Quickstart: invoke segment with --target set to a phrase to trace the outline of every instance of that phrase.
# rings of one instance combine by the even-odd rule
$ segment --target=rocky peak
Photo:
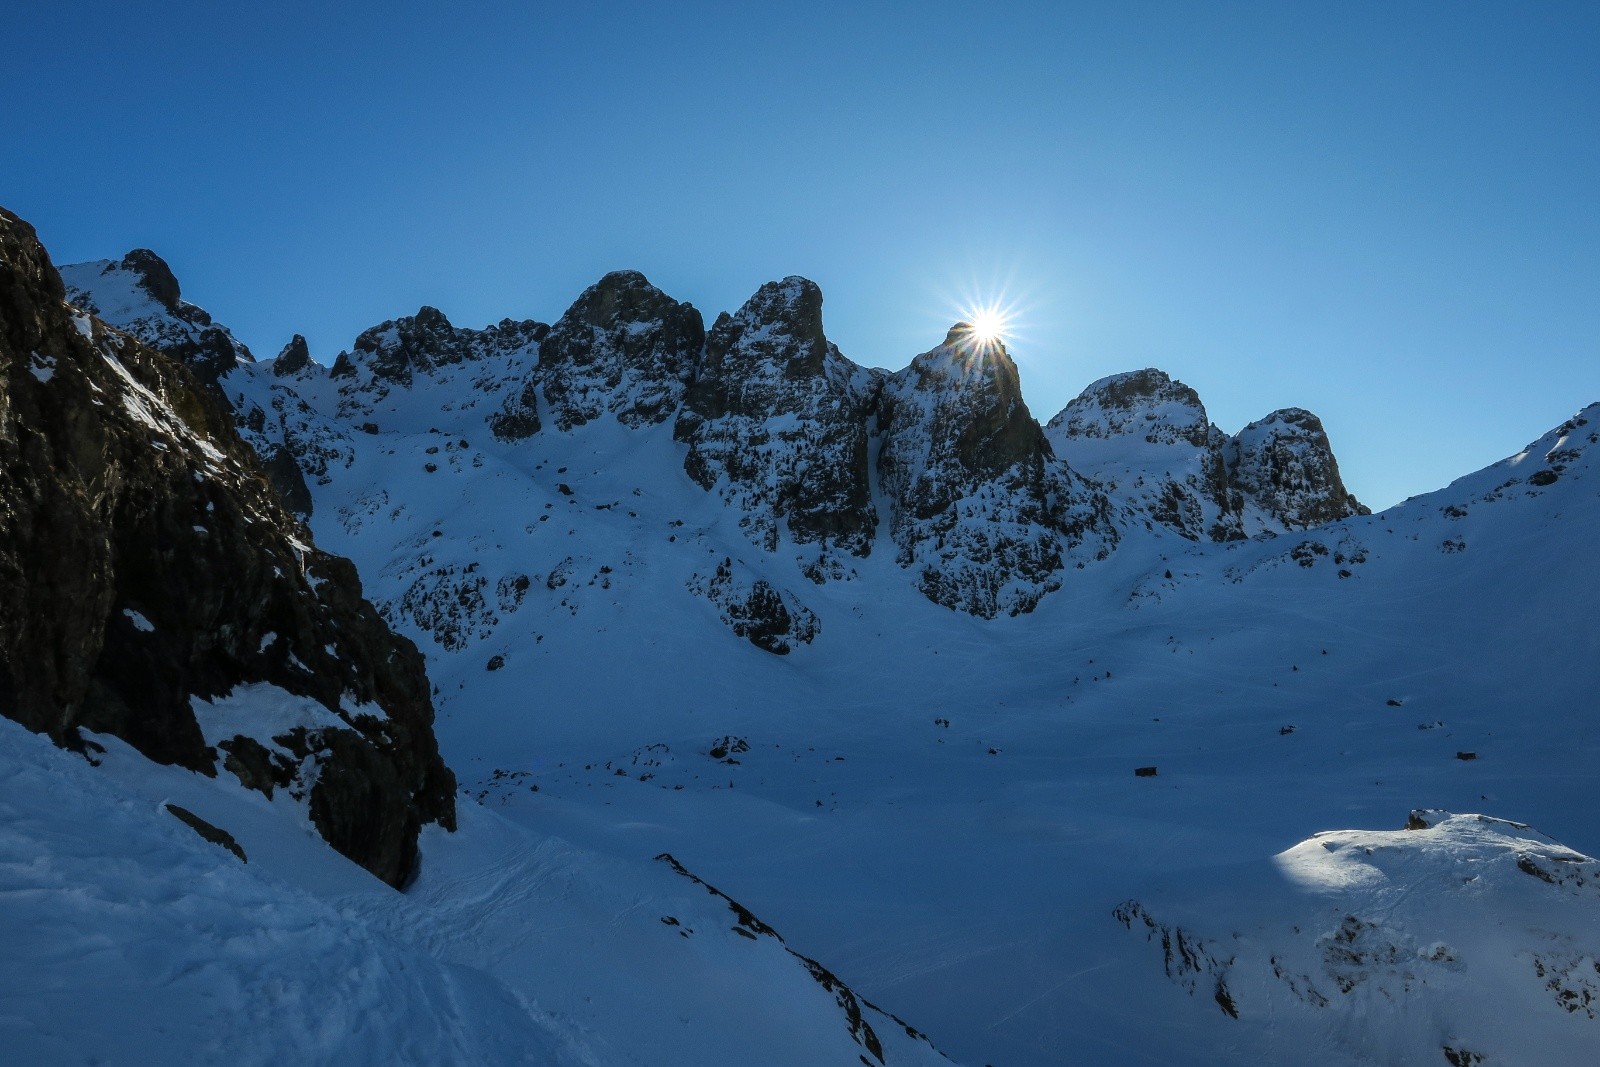
[[[132,250],[125,255],[118,267],[134,276],[138,285],[143,289],[159,304],[170,312],[176,312],[179,307],[181,296],[179,283],[167,263],[153,251],[141,248]]]
[[[554,424],[564,432],[587,423],[608,411],[625,425],[632,427],[661,423],[674,415],[705,340],[703,318],[693,305],[673,300],[636,271],[611,272],[584,292],[551,328],[541,344],[539,369],[507,409],[510,415],[536,412],[540,390]],[[495,429],[501,436],[525,436],[539,427],[535,414],[526,433],[504,432],[516,428],[503,424]]]
[[[964,322],[953,327],[943,344],[916,357],[909,367],[889,378],[877,409],[882,443],[878,466],[882,488],[892,502],[891,528],[901,565],[916,569],[918,587],[935,602],[982,617],[1030,611],[1047,592],[1059,587],[1065,553],[1081,550],[1100,557],[1115,540],[1104,501],[1055,461],[1049,444],[1022,399],[1017,368],[1001,342],[978,339]]]
[[[483,330],[455,327],[441,311],[425,305],[415,315],[387,321],[360,333],[352,347],[353,360],[342,355],[335,367],[336,376],[356,376],[358,364],[366,368],[376,383],[411,386],[414,373],[424,373],[522,347],[536,341],[546,328],[541,323],[506,321]]]
[[[1054,453],[1023,400],[1017,368],[1002,342],[978,339],[965,322],[951,328],[943,344],[914,358],[909,368],[894,377],[894,394],[901,412],[915,411],[926,418],[917,422],[926,432],[915,440],[922,452],[917,465],[926,473],[929,463],[953,462],[958,481],[929,483],[929,493],[915,493],[921,518],[945,508],[961,485],[973,479],[993,477],[1018,465],[1037,470]],[[902,453],[912,441],[903,431],[899,441]],[[910,457],[900,455],[891,458],[898,464]],[[902,420],[902,431],[910,424]]]
[[[1327,434],[1319,418],[1305,409],[1286,407],[1248,425],[1231,439],[1226,456],[1231,484],[1285,529],[1298,530],[1369,512],[1344,486]]]
[[[1150,524],[1163,526],[1191,540],[1227,541],[1262,533],[1302,529],[1359,513],[1361,507],[1345,489],[1319,419],[1300,409],[1284,409],[1250,425],[1232,439],[1211,423],[1196,391],[1159,370],[1151,368],[1106,377],[1092,384],[1049,423],[1046,430],[1058,454],[1077,472],[1101,484],[1112,497],[1133,506]]]
[[[1046,432],[1057,452],[1075,471],[1105,486],[1106,490],[1147,515],[1150,522],[1164,526],[1191,540],[1232,541],[1246,536],[1242,501],[1229,490],[1224,452],[1227,436],[1211,424],[1197,391],[1156,368],[1148,368],[1106,377],[1091,384],[1047,424]]]
[[[1180,441],[1201,449],[1208,446],[1210,425],[1204,406],[1195,390],[1158,369],[1150,368],[1105,377],[1091,384],[1046,426],[1053,441],[1093,438],[1106,439],[1130,435],[1144,439],[1148,444],[1170,444]]]
[[[253,355],[226,328],[215,323],[207,311],[182,299],[178,281],[166,262],[149,249],[134,249],[119,261],[100,260],[64,266],[60,271],[68,299],[74,305],[189,366],[202,385],[221,396],[218,380],[241,363],[253,362]]]
[[[848,557],[868,555],[878,519],[871,500],[868,463],[870,410],[882,375],[867,371],[845,358],[822,332],[822,291],[810,280],[794,277],[763,285],[734,315],[720,315],[705,343],[705,354],[675,425],[675,438],[689,445],[684,470],[703,488],[717,491],[742,514],[741,524],[757,545],[775,551],[784,527],[803,549],[802,568],[815,581],[848,575]]]
[[[271,491],[257,457],[235,432],[230,414],[181,363],[63,303],[66,291],[30,226],[0,209],[0,603],[0,712],[68,746],[85,750],[84,729],[117,736],[149,758],[215,776],[219,767],[270,795],[275,784],[305,797],[311,821],[333,846],[391,884],[401,884],[415,867],[417,833],[425,822],[453,823],[453,778],[438,757],[423,661],[412,644],[392,634],[364,598],[352,565],[311,547],[309,535]],[[247,691],[274,694],[275,708],[293,708],[296,723],[252,718],[247,699],[238,715],[201,721],[197,708]]]
[[[297,333],[275,358],[271,365],[273,376],[280,377],[296,375],[310,366],[311,362],[307,341],[303,336]]]

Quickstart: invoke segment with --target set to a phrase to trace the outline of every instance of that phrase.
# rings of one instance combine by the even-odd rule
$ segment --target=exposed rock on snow
[[[821,625],[816,615],[789,592],[775,588],[766,579],[751,576],[743,564],[724,557],[710,576],[696,574],[689,581],[690,591],[708,600],[718,609],[722,621],[736,635],[769,652],[783,656],[791,651],[792,643],[809,644],[820,631]]]
[[[655,859],[670,866],[677,874],[704,888],[709,894],[725,903],[734,918],[731,928],[735,933],[750,940],[769,939],[775,941],[804,966],[816,983],[833,996],[844,1018],[850,1037],[880,1064],[887,1063],[884,1044],[873,1024],[900,1031],[919,1047],[918,1053],[943,1059],[925,1035],[898,1017],[884,1011],[860,996],[822,964],[797,952],[786,944],[782,936],[738,902],[692,873],[670,853],[662,853]],[[863,1056],[863,1063],[871,1063]]]
[[[438,757],[422,659],[408,641],[394,637],[365,600],[350,562],[310,548],[309,536],[269,489],[257,457],[235,432],[228,412],[180,365],[123,333],[75,322],[60,279],[27,223],[0,211],[0,602],[0,711],[66,745],[81,746],[81,728],[121,737],[151,759],[214,775],[218,756],[198,729],[190,699],[218,697],[247,682],[266,681],[321,703],[343,724],[307,738],[303,754],[321,767],[312,795],[313,819],[330,843],[393,885],[405,880],[414,865],[419,826],[453,819],[453,778]],[[152,278],[152,299],[175,299],[175,286],[145,261],[140,278]],[[384,710],[382,719],[339,714],[346,695]],[[29,371],[34,352],[50,354],[54,372],[47,382]]]
[[[274,359],[272,363],[272,373],[278,377],[293,376],[310,369],[311,361],[308,345],[304,337],[297,332]]]
[[[689,445],[683,468],[699,486],[721,494],[755,545],[776,552],[784,528],[803,549],[802,567],[817,582],[849,575],[849,557],[869,555],[877,524],[869,482],[869,410],[883,376],[848,361],[823,333],[821,289],[805,278],[793,277],[763,285],[736,314],[720,316],[706,340],[705,355],[675,427],[675,438]]]
[[[919,589],[937,603],[985,618],[1030,611],[1045,594],[1061,586],[1060,572],[1068,554],[1101,559],[1117,541],[1107,502],[1054,460],[1051,448],[1021,397],[1017,369],[1001,343],[975,340],[967,323],[953,327],[943,344],[915,358],[909,368],[891,376],[881,395],[878,423],[884,440],[878,462],[883,491],[892,503],[890,525],[901,565],[913,569]]]

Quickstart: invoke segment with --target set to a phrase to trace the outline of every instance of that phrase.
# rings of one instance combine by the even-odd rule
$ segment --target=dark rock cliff
[[[312,820],[331,844],[387,882],[400,886],[416,866],[418,830],[426,822],[454,825],[453,777],[438,756],[423,660],[412,644],[392,634],[364,598],[352,565],[309,546],[309,536],[273,493],[255,453],[240,440],[228,411],[184,366],[65,303],[67,292],[30,226],[0,208],[0,604],[0,712],[70,747],[84,748],[83,730],[118,736],[151,759],[215,775],[219,761],[248,784],[267,789],[295,777],[308,756],[317,769],[302,781]],[[213,748],[206,742],[192,705],[259,682],[313,702],[329,713],[326,726],[260,741],[243,735]],[[155,274],[157,298],[171,292]]]
[[[533,409],[533,390],[540,385],[554,425],[564,432],[610,413],[629,427],[661,423],[674,415],[706,338],[701,313],[690,304],[674,301],[635,270],[612,272],[585,291],[552,327],[541,344],[538,373],[525,389],[521,399],[523,409]]]

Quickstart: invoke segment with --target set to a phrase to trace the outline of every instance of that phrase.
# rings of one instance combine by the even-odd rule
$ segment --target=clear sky
[[[1507,455],[1600,395],[1600,3],[1357,2],[855,3],[89,3],[12,5],[0,78],[0,203],[34,223],[57,262],[110,257],[147,245],[170,261],[186,292],[266,358],[298,331],[327,363],[365,327],[432,303],[462,326],[527,316],[550,321],[605,271],[632,267],[713,318],[773,278],[802,273],[823,286],[828,334],[857,362],[896,369],[941,340],[965,300],[1002,300],[1015,307],[1013,350],[1033,414],[1044,421],[1094,378],[1155,365],[1195,387],[1224,431],[1291,404],[1322,415],[1353,491],[1380,508]]]

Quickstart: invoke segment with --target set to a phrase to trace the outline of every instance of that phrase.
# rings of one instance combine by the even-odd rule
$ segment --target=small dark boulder
[[[248,863],[246,854],[235,838],[228,832],[201,818],[184,807],[165,802],[164,807],[166,811],[187,825],[208,842],[224,847],[243,862]]]

